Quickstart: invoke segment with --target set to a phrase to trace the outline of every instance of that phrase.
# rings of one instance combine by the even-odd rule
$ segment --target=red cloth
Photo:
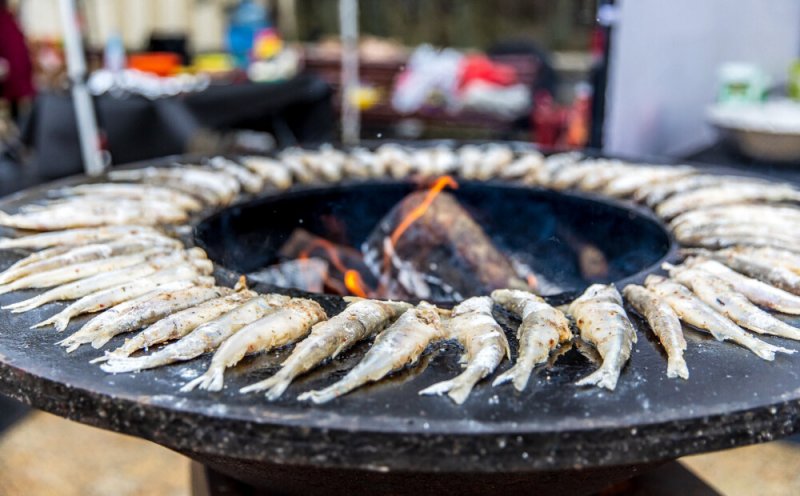
[[[484,81],[501,86],[509,86],[518,82],[516,69],[512,66],[494,62],[484,56],[478,55],[474,55],[465,57],[462,63],[459,88],[463,90],[467,86],[473,81],[478,80]]]
[[[17,101],[24,98],[33,96],[35,92],[32,79],[33,69],[30,57],[24,36],[13,15],[10,11],[0,8],[0,57],[8,62],[9,71],[4,80],[0,81],[0,96],[11,101]]]

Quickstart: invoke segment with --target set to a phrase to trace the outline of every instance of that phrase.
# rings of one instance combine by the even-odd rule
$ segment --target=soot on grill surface
[[[494,286],[513,287],[528,284],[543,296],[574,294],[594,282],[622,281],[658,263],[669,251],[670,239],[658,222],[643,212],[613,202],[588,196],[495,183],[467,183],[437,199],[427,216],[427,231],[465,229],[468,240],[484,239],[491,246],[475,250],[473,245],[485,241],[462,241],[463,235],[429,235],[429,247],[420,237],[426,226],[419,227],[414,235],[406,233],[389,248],[395,247],[402,262],[414,264],[430,291],[427,295],[401,289],[409,284],[395,284],[395,291],[386,293],[388,285],[368,264],[391,266],[384,245],[402,220],[404,202],[422,202],[411,195],[420,188],[405,182],[371,182],[307,188],[259,199],[220,212],[198,224],[195,237],[217,263],[234,271],[250,274],[256,281],[265,268],[270,267],[268,283],[283,287],[301,287],[309,291],[411,299],[424,298],[440,302],[456,301],[474,295],[487,294]],[[481,253],[496,250],[500,255],[476,259],[459,252],[472,249]],[[488,271],[500,275],[501,284],[475,274]],[[394,279],[409,277],[396,269],[389,271]],[[425,265],[413,259],[425,256]],[[505,262],[514,267],[509,275]]]

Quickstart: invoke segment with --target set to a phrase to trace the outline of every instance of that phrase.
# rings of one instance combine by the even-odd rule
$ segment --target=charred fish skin
[[[246,325],[278,309],[289,302],[292,298],[286,296],[274,294],[257,296],[219,317],[199,326],[182,338],[149,355],[121,358],[114,357],[101,365],[101,369],[108,373],[122,373],[154,368],[177,362],[188,361],[210,351],[217,349],[226,339],[234,334]]]
[[[603,360],[600,368],[588,376],[578,381],[576,386],[595,385],[613,391],[616,387],[621,371],[628,361],[634,345],[637,341],[637,334],[623,307],[622,297],[613,285],[596,284],[591,286],[577,299],[570,304],[568,312],[574,318],[582,339],[594,345]]]
[[[143,330],[135,336],[125,341],[123,345],[99,358],[94,361],[105,361],[115,358],[125,358],[140,350],[145,350],[153,346],[169,341],[180,339],[199,326],[219,317],[256,296],[255,292],[248,290],[242,290],[230,295],[219,297],[189,308],[174,313],[160,320]]]
[[[546,361],[551,351],[555,349],[559,344],[571,341],[573,336],[566,316],[559,310],[551,306],[538,296],[526,291],[505,289],[494,291],[491,296],[494,302],[515,314],[521,319],[521,323],[517,330],[517,337],[519,341],[519,349],[517,361],[513,367],[496,378],[492,386],[496,386],[511,381],[517,391],[522,391],[526,388],[531,374],[535,366]]]
[[[688,379],[689,373],[683,354],[687,347],[680,321],[677,315],[671,307],[657,298],[651,291],[644,287],[636,285],[628,285],[623,290],[624,299],[641,315],[645,318],[654,334],[658,337],[668,356],[667,377]]]
[[[408,303],[373,300],[359,300],[349,304],[342,312],[328,320],[315,325],[307,338],[299,342],[291,354],[281,365],[281,369],[274,375],[264,380],[240,389],[241,394],[266,390],[267,399],[274,400],[280,397],[296,377],[311,370],[327,359],[334,358],[350,347],[382,330],[391,322],[412,306]]]
[[[492,315],[493,300],[489,297],[472,297],[457,305],[445,325],[451,337],[455,338],[466,351],[461,361],[465,364],[465,370],[455,378],[437,383],[419,392],[420,395],[441,395],[446,393],[457,404],[463,404],[477,383],[492,373],[507,355],[510,359],[510,348],[504,332]]]
[[[757,305],[782,313],[793,315],[800,315],[800,297],[755,279],[743,275],[714,260],[705,259],[701,257],[692,257],[684,261],[684,266],[690,268],[696,268],[712,274],[730,284],[734,290],[743,295]],[[675,277],[683,267],[669,267],[670,276]]]
[[[688,269],[677,274],[675,279],[689,288],[705,303],[740,326],[757,333],[777,336],[800,341],[800,330],[776,318],[754,305],[743,295],[737,292],[725,281],[698,269]]]
[[[682,321],[699,329],[705,330],[713,335],[719,341],[730,340],[748,349],[764,360],[770,361],[774,360],[776,352],[791,354],[796,351],[769,344],[752,336],[726,317],[716,311],[698,298],[686,287],[674,281],[661,276],[651,275],[645,279],[645,286],[670,305]]]
[[[273,349],[290,343],[305,336],[313,325],[326,319],[327,315],[320,305],[313,300],[303,299],[294,299],[278,310],[247,325],[224,342],[215,353],[208,369],[204,374],[186,384],[181,388],[181,392],[188,392],[197,387],[212,391],[220,391],[224,383],[224,373],[226,369],[235,365],[248,354]]]
[[[378,335],[373,345],[363,358],[344,378],[323,390],[306,392],[297,397],[301,401],[309,400],[318,404],[327,402],[348,393],[365,384],[382,379],[388,374],[410,364],[415,363],[431,343],[445,338],[445,332],[436,307],[426,302],[422,302],[413,309],[406,311],[389,327]]]

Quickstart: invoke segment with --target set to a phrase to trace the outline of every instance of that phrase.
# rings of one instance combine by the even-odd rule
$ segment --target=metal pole
[[[87,71],[77,14],[75,0],[60,0],[60,4],[67,66],[67,72],[71,85],[72,98],[76,116],[78,132],[85,172],[92,177],[103,173],[104,167],[100,146],[98,129],[94,111],[93,103],[86,85],[86,79]]]
[[[360,109],[352,103],[353,91],[358,87],[359,81],[358,26],[358,0],[339,0],[340,34],[342,44],[341,67],[341,114],[342,140],[344,144],[353,145],[359,143],[360,131]]]

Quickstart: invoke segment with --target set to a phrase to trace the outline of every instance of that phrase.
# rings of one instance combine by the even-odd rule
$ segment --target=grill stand
[[[428,495],[452,494],[489,496],[495,494],[579,495],[654,496],[681,494],[696,496],[715,496],[719,494],[677,461],[662,463],[564,472],[540,472],[529,474],[411,474],[383,473],[345,470],[317,470],[300,467],[272,466],[267,468],[262,464],[248,469],[238,465],[234,470],[238,476],[245,474],[252,478],[250,483],[231,477],[206,465],[196,462],[191,464],[191,488],[193,496],[214,496],[321,495],[332,496],[357,494]],[[224,471],[224,463],[215,466]]]

